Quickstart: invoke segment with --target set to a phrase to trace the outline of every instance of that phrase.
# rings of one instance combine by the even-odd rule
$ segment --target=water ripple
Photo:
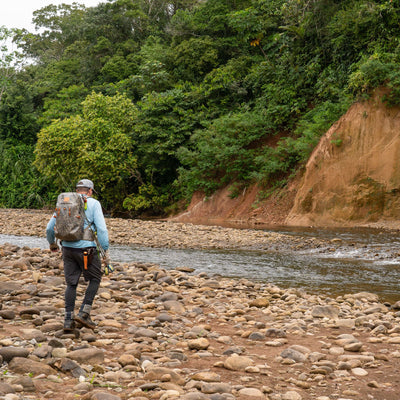
[[[398,259],[400,242],[396,234],[383,234],[367,232],[349,232],[325,231],[317,237],[325,236],[326,240],[340,237],[340,245],[331,249],[327,247],[297,251],[285,247],[275,251],[213,250],[135,247],[122,245],[113,245],[110,249],[111,259],[117,262],[141,262],[157,264],[167,269],[185,266],[195,268],[195,273],[205,272],[210,275],[217,275],[236,278],[242,278],[271,283],[283,288],[295,287],[309,292],[333,296],[364,291],[377,293],[383,301],[398,301],[398,283],[400,279],[400,264]],[[0,235],[0,244],[7,242],[21,246],[48,248],[47,241],[43,238]],[[311,233],[307,232],[288,232],[293,235],[306,237],[317,234]]]

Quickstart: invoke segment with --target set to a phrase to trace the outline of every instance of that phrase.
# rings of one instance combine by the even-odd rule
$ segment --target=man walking
[[[81,179],[76,186],[76,191],[82,198],[82,206],[84,203],[84,231],[86,232],[82,239],[70,241],[66,240],[61,240],[62,250],[62,255],[66,285],[65,296],[65,311],[64,332],[72,332],[75,328],[75,321],[88,328],[93,329],[97,326],[91,319],[90,314],[94,300],[101,282],[102,272],[102,262],[105,267],[109,264],[109,242],[108,233],[100,202],[91,197],[94,190],[94,185],[92,181],[87,179]],[[52,251],[58,251],[55,232],[57,213],[54,213],[46,228],[46,235]],[[74,316],[75,303],[78,283],[82,273],[85,280],[88,284],[85,293],[78,315]],[[93,234],[96,234],[98,242],[104,251],[102,260],[100,260]]]

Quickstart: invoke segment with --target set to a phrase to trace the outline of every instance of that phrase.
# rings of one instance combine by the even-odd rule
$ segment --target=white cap
[[[79,181],[76,186],[77,188],[81,187],[88,188],[94,190],[94,185],[92,181],[88,179],[83,179]]]

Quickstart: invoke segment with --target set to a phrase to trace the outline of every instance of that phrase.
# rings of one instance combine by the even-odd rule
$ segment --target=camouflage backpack
[[[91,232],[88,228],[84,229],[85,217],[84,212],[85,198],[79,194],[74,192],[70,192],[68,193],[62,193],[58,196],[55,213],[56,222],[54,230],[56,238],[67,241],[89,240],[93,240],[93,236]]]

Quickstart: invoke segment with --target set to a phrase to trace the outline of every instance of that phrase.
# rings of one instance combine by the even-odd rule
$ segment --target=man
[[[63,262],[66,285],[65,296],[65,311],[64,332],[72,332],[76,327],[75,321],[88,328],[93,329],[97,326],[90,318],[90,314],[94,299],[100,285],[102,274],[102,262],[105,266],[109,264],[109,257],[108,252],[109,244],[108,233],[100,202],[91,197],[94,191],[94,185],[92,181],[87,179],[82,179],[77,183],[76,192],[80,194],[84,200],[85,204],[85,229],[90,221],[92,231],[97,233],[97,239],[103,250],[105,255],[102,261],[100,259],[95,242],[91,240],[83,240],[71,241],[61,240]],[[46,232],[47,239],[50,245],[50,251],[59,251],[55,236],[56,212],[47,225]],[[88,284],[85,293],[78,315],[74,316],[77,287],[82,273],[85,280]]]

